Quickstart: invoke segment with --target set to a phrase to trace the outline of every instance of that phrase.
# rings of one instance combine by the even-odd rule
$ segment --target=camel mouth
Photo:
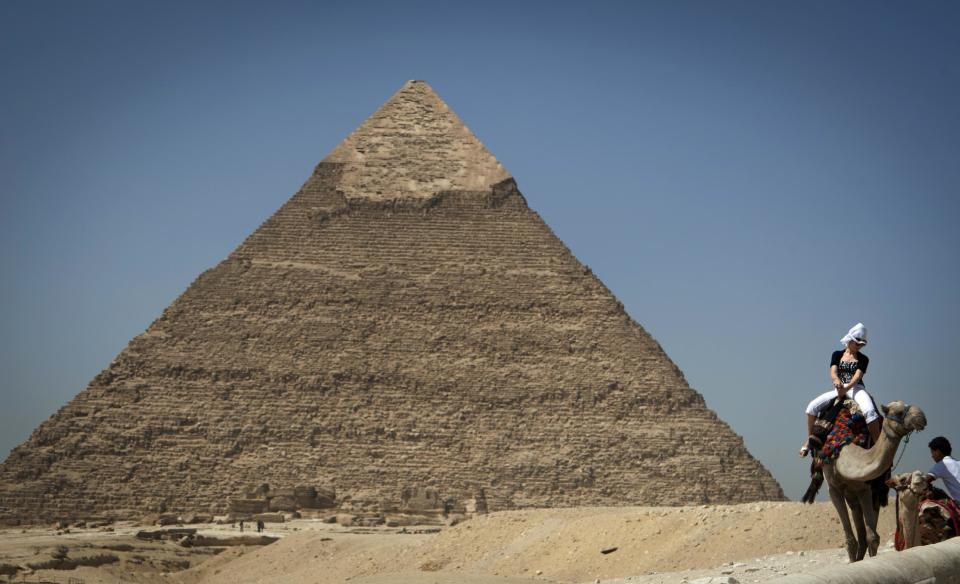
[[[905,425],[909,428],[918,431],[923,431],[927,425],[927,421],[924,413],[917,408],[911,406],[908,409],[905,418]]]

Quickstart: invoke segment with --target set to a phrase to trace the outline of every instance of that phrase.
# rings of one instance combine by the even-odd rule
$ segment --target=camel
[[[925,475],[920,471],[895,475],[887,481],[887,485],[898,491],[899,503],[898,524],[902,530],[903,544],[901,550],[917,546],[942,541],[944,537],[942,532],[934,523],[934,517],[943,510],[949,513],[949,507],[942,506],[942,501],[947,495],[930,485]],[[925,515],[923,507],[929,507],[926,511],[934,511],[935,515]],[[925,533],[921,533],[921,520],[925,525]],[[929,498],[934,502],[926,502]],[[945,520],[949,522],[949,518],[944,517]]]
[[[926,416],[918,407],[908,405],[899,400],[880,407],[885,417],[878,440],[872,448],[865,449],[855,444],[845,446],[833,464],[823,464],[823,475],[828,485],[829,496],[836,509],[844,531],[849,562],[861,561],[868,552],[871,557],[876,555],[880,539],[876,531],[879,509],[875,505],[870,481],[882,475],[891,467],[901,440],[911,432],[923,430],[926,425]],[[848,506],[854,522],[852,527]]]
[[[920,502],[927,492],[928,484],[923,472],[915,471],[914,472],[895,475],[888,480],[887,484],[898,492],[899,504],[898,524],[902,530],[903,544],[903,550],[920,545],[918,524],[919,508]]]

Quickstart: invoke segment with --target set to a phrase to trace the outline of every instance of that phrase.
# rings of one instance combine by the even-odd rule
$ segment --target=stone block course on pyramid
[[[397,507],[404,489],[430,487],[446,500],[461,502],[483,492],[490,510],[540,506],[730,503],[784,498],[779,485],[684,379],[679,369],[597,278],[579,262],[527,204],[508,173],[424,82],[409,82],[319,164],[302,188],[219,265],[205,272],[76,397],[42,425],[0,466],[0,521],[31,521],[99,515],[136,516],[155,510],[224,512],[228,504],[264,482],[281,489],[307,484],[335,488],[338,497],[361,509]]]

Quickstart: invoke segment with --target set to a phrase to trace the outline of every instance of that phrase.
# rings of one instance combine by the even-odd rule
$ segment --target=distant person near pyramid
[[[129,518],[163,510],[219,512],[263,483],[299,498],[301,484],[327,487],[354,509],[391,508],[424,489],[447,510],[482,500],[489,510],[549,506],[733,503],[784,499],[782,489],[728,425],[718,419],[658,345],[527,204],[510,175],[424,81],[410,81],[322,161],[300,190],[222,262],[204,273],[78,395],[43,424],[0,466],[0,521],[24,522],[104,515]]]

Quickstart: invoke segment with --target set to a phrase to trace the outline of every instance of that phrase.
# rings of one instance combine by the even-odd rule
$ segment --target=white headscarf
[[[841,344],[846,345],[848,342],[853,341],[861,345],[865,345],[867,342],[867,328],[861,323],[856,323],[841,340]]]

